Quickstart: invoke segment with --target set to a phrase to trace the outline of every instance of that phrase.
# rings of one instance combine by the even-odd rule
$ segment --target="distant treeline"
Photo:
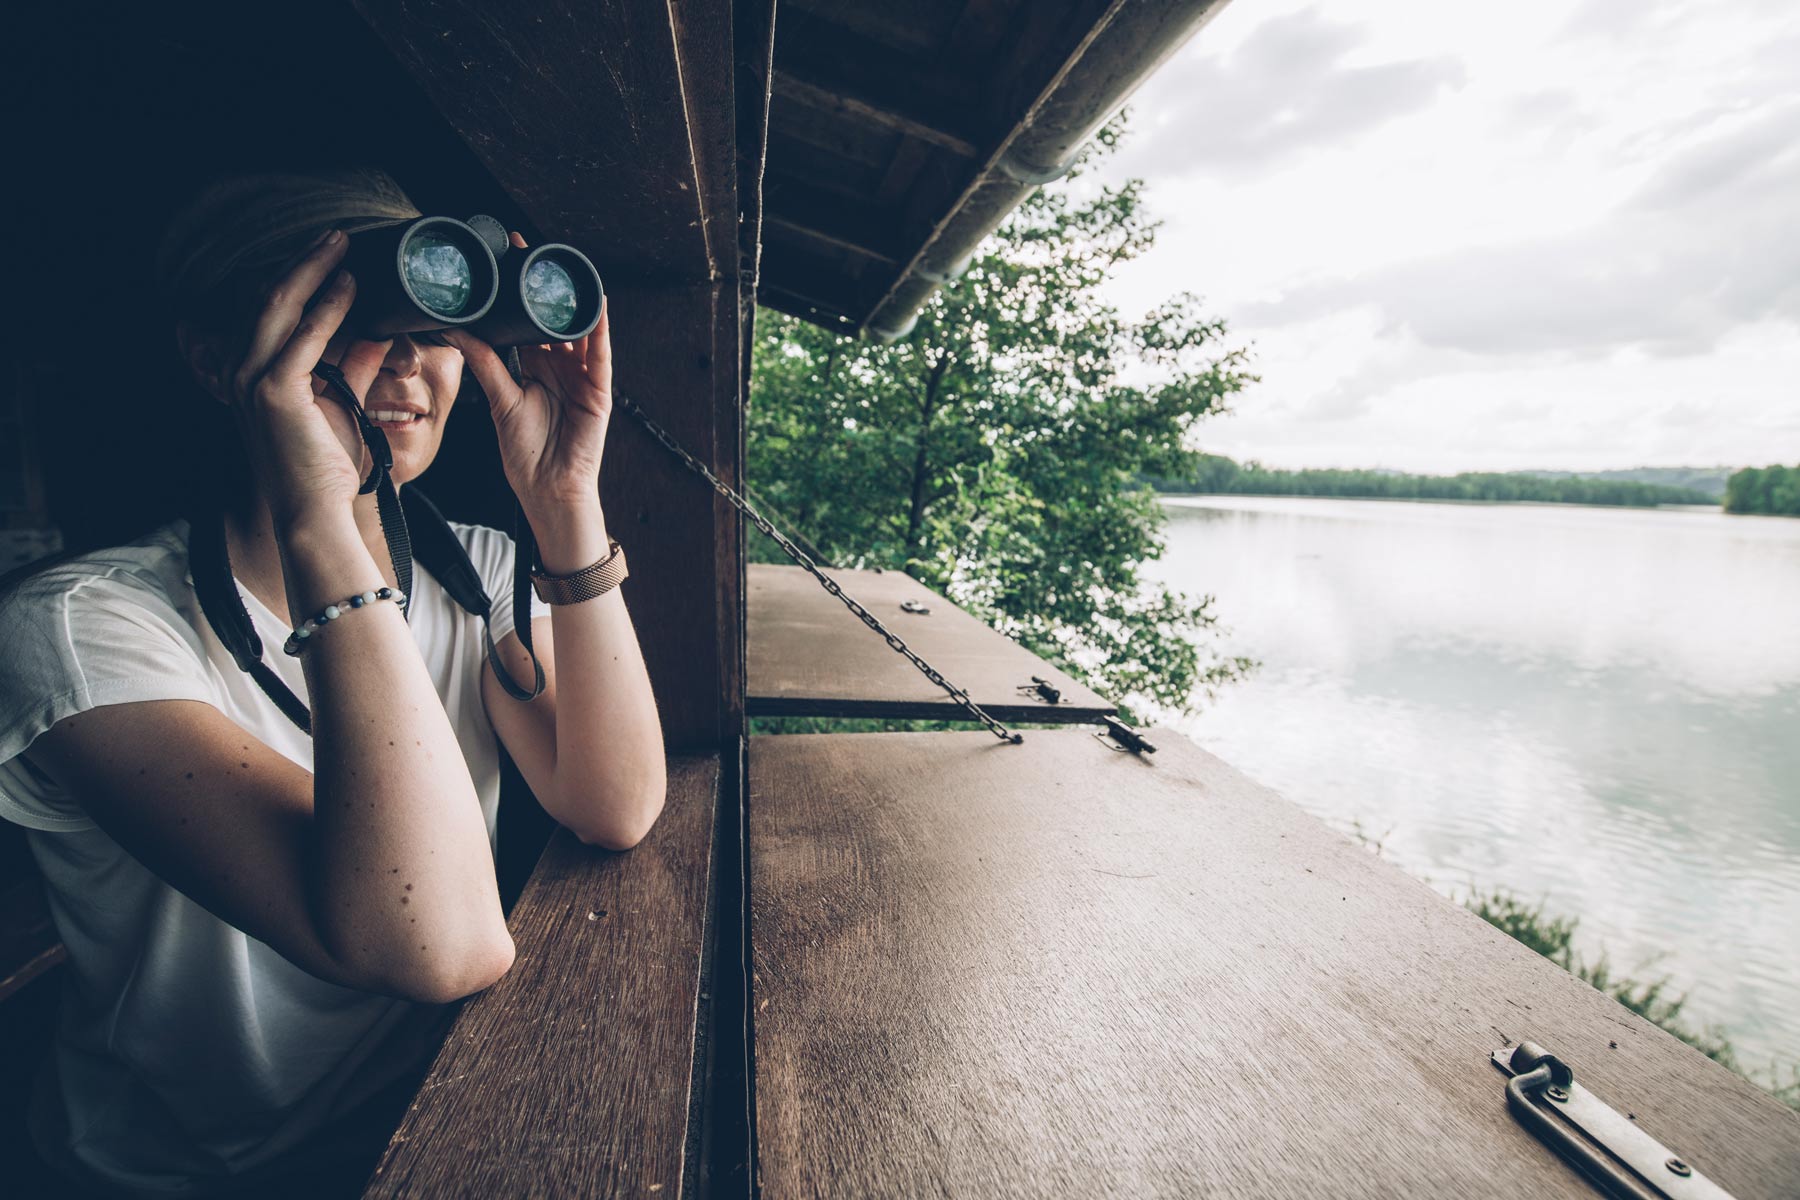
[[[1695,490],[1705,493],[1715,501],[1722,501],[1733,468],[1726,466],[1711,467],[1643,467],[1582,472],[1566,471],[1533,470],[1520,473],[1548,479],[1579,477],[1594,480],[1615,480],[1644,483]]]
[[[1531,473],[1467,473],[1448,476],[1416,475],[1374,470],[1315,469],[1291,471],[1266,468],[1257,463],[1239,464],[1228,457],[1204,455],[1190,480],[1155,478],[1144,481],[1159,492],[1495,502],[1532,502],[1647,507],[1665,504],[1712,505],[1719,501],[1701,491],[1611,478],[1549,477]]]
[[[1736,513],[1800,516],[1800,466],[1786,467],[1777,465],[1763,468],[1746,468],[1732,474],[1727,483],[1724,504],[1726,511]]]

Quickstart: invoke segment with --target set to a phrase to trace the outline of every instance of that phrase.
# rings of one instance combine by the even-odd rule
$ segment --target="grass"
[[[1579,918],[1551,913],[1544,902],[1532,903],[1499,886],[1487,892],[1475,887],[1461,900],[1464,906],[1502,932],[1616,1000],[1630,1010],[1771,1093],[1787,1106],[1800,1111],[1800,1063],[1772,1061],[1766,1071],[1747,1068],[1725,1031],[1715,1024],[1697,1028],[1683,1015],[1689,996],[1670,994],[1670,978],[1640,979],[1618,972],[1604,951],[1594,958],[1583,957],[1574,946]],[[1380,857],[1390,830],[1379,837],[1371,836],[1359,821],[1353,821],[1349,835]]]

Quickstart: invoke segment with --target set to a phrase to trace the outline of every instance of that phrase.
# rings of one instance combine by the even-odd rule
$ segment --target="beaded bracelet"
[[[320,613],[292,631],[286,641],[283,648],[286,654],[297,657],[314,631],[339,618],[346,608],[355,609],[383,600],[391,599],[400,604],[404,612],[407,599],[404,592],[384,586],[378,589],[351,596],[339,603],[326,606]]]

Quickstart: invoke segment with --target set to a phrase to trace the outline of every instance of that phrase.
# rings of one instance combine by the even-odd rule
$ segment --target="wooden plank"
[[[739,131],[735,106],[738,84],[736,75],[737,51],[733,33],[733,0],[670,0],[669,13],[674,23],[676,47],[680,63],[680,81],[709,256],[712,278],[737,274],[739,209],[737,147]]]
[[[761,306],[829,328],[845,336],[855,335],[857,328],[855,319],[834,305],[809,298],[765,282],[760,290],[758,299]]]
[[[843,0],[788,0],[786,7],[791,10],[790,18],[821,22],[851,31],[883,46],[906,53],[931,54],[940,49],[955,15],[957,0],[910,0],[906,3],[847,3]]]
[[[433,1067],[376,1170],[365,1195],[378,1197],[681,1195],[700,973],[710,902],[708,891],[720,765],[716,755],[671,758],[665,812],[644,842],[619,855],[581,845],[564,830],[554,837],[510,920],[518,954],[511,972],[461,1011]]]
[[[975,158],[979,151],[975,142],[955,128],[947,116],[923,113],[896,97],[873,97],[863,90],[841,83],[830,85],[814,83],[778,66],[774,80],[774,94],[821,111],[840,114],[885,127],[968,158]]]
[[[1489,1053],[1509,1040],[1533,1039],[1565,1058],[1583,1083],[1741,1199],[1800,1195],[1800,1116],[1170,731],[1153,731],[1154,758],[1111,752],[1083,731],[1032,732],[1015,748],[980,733],[764,736],[752,739],[750,833],[759,1168],[766,1195],[1501,1196],[1590,1200],[1598,1193],[1510,1117]]]
[[[748,569],[748,712],[752,715],[804,715],[955,719],[965,711],[799,567],[752,563]],[[902,572],[830,569],[825,573],[991,715],[1003,721],[1080,722],[1117,711],[1114,705]],[[1062,691],[1061,704],[1019,694],[1016,690],[1037,675]],[[907,613],[899,607],[908,600],[929,606],[929,614]]]
[[[769,224],[890,265],[903,253],[903,242],[891,219],[870,202],[846,203],[844,198],[814,186],[799,178],[780,177],[769,180],[767,220]],[[886,177],[888,159],[884,159],[883,181]]]

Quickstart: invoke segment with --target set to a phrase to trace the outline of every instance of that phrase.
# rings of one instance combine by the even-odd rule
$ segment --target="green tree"
[[[1800,466],[1790,467],[1773,465],[1765,468],[1746,468],[1733,473],[1728,480],[1724,505],[1727,512],[1800,516]]]
[[[1193,295],[1179,295],[1133,322],[1100,300],[1099,286],[1114,269],[1150,250],[1158,227],[1143,210],[1141,180],[1115,188],[1046,188],[1033,195],[983,247],[968,271],[932,296],[911,335],[890,346],[849,339],[767,310],[760,312],[747,442],[749,479],[757,494],[839,565],[904,569],[1120,703],[1149,702],[1180,711],[1249,668],[1249,661],[1218,651],[1211,597],[1189,597],[1143,580],[1140,568],[1161,552],[1162,509],[1140,475],[1186,476],[1201,457],[1184,445],[1190,430],[1251,381],[1245,350],[1225,347],[1225,323],[1204,315]],[[1089,150],[1104,155],[1118,143],[1118,127],[1103,129]],[[764,544],[752,552],[774,562],[780,552]]]

